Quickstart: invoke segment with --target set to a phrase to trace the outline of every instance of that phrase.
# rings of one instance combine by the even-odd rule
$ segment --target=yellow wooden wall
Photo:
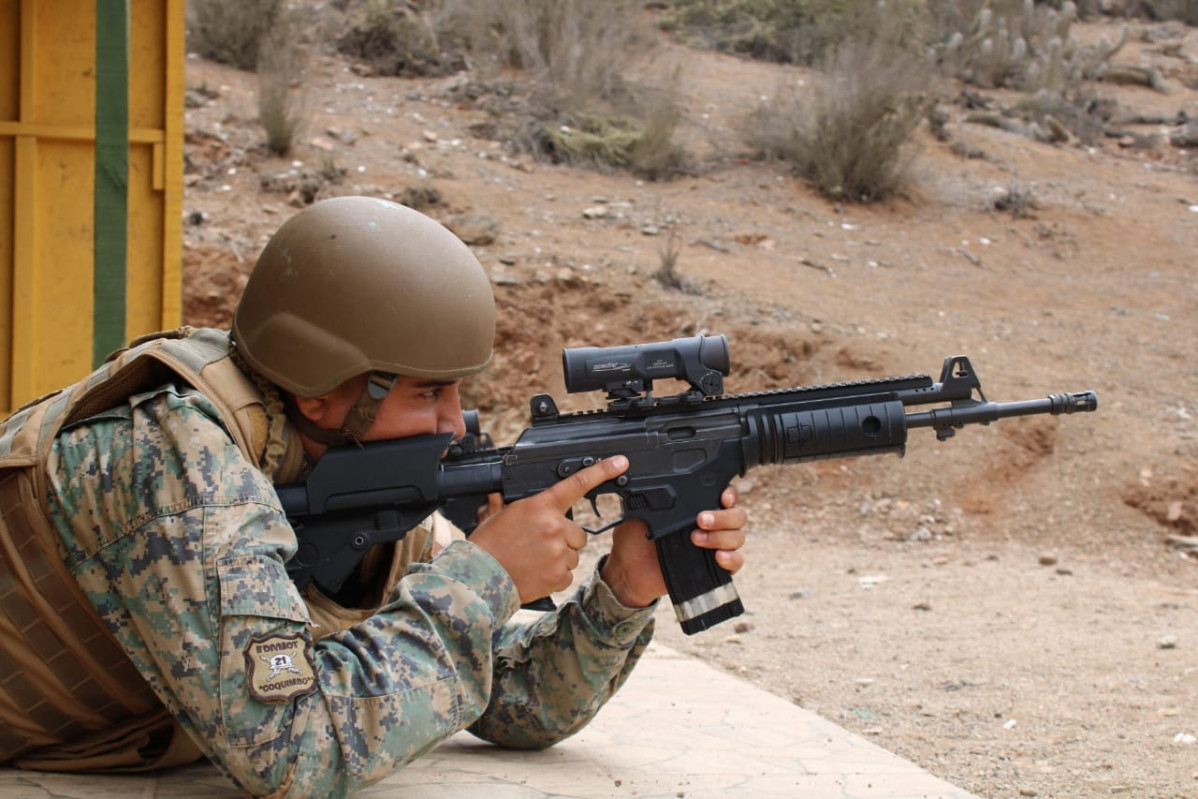
[[[81,378],[93,368],[93,300],[95,148],[96,0],[0,0],[0,411],[7,412],[29,400]],[[181,323],[181,250],[184,60],[184,0],[130,0],[128,227],[126,247],[126,339]]]

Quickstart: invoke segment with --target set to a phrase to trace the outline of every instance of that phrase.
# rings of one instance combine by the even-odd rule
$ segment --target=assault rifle
[[[725,336],[699,336],[625,347],[564,349],[563,368],[567,392],[606,391],[607,409],[562,414],[551,396],[542,394],[531,399],[531,424],[512,446],[498,447],[478,437],[476,417],[470,419],[476,435],[452,447],[451,434],[421,436],[330,450],[317,462],[305,484],[279,487],[278,494],[300,542],[286,568],[300,587],[313,580],[330,593],[339,590],[370,546],[399,539],[435,510],[455,502],[465,526],[489,493],[501,493],[506,503],[530,496],[600,459],[619,454],[629,457],[629,469],[588,495],[593,503],[599,495],[616,494],[622,502],[624,518],[643,520],[656,545],[671,600],[684,632],[690,635],[744,612],[729,573],[717,565],[712,551],[695,547],[688,538],[699,512],[719,507],[720,494],[734,477],[760,465],[893,453],[903,455],[909,429],[931,428],[942,441],[964,426],[1024,415],[1087,412],[1098,408],[1095,392],[1051,394],[1047,398],[1013,402],[989,402],[967,356],[946,357],[939,380],[923,374],[733,395],[723,395],[723,378],[731,369]],[[653,380],[682,380],[690,387],[677,395],[653,397]]]

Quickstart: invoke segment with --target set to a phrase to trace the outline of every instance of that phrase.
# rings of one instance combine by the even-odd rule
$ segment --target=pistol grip
[[[665,535],[656,539],[659,562],[679,622],[685,634],[692,635],[718,623],[742,614],[745,610],[732,581],[732,574],[716,563],[714,550],[697,547],[689,540],[689,526],[686,531]]]

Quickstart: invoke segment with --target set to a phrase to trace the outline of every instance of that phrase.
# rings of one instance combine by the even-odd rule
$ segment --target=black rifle
[[[567,392],[606,390],[607,410],[560,413],[552,397],[538,394],[531,401],[531,424],[512,446],[496,448],[477,433],[477,419],[472,417],[473,436],[451,447],[451,434],[429,435],[330,450],[318,461],[305,484],[278,487],[278,495],[299,539],[299,549],[286,568],[300,587],[313,580],[329,593],[339,590],[370,546],[402,537],[435,510],[447,507],[467,530],[487,494],[499,492],[507,503],[531,496],[600,459],[623,453],[629,459],[628,471],[587,495],[616,494],[622,502],[624,518],[644,521],[656,546],[671,600],[684,632],[692,634],[744,612],[728,572],[716,564],[713,551],[694,546],[688,539],[699,512],[719,508],[721,493],[734,477],[760,465],[892,453],[903,455],[909,428],[933,428],[941,441],[963,426],[1017,416],[1095,411],[1098,401],[1095,392],[1066,393],[1020,402],[990,402],[966,356],[946,357],[938,382],[923,374],[723,396],[723,376],[729,374],[728,344],[723,336],[700,336],[628,347],[564,349],[563,364]],[[653,397],[652,380],[680,379],[691,387],[678,395]],[[939,406],[907,413],[907,407]]]

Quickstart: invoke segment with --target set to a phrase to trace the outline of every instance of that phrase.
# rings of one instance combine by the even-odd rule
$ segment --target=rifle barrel
[[[961,427],[966,424],[980,423],[984,424],[1004,418],[1041,414],[1059,415],[1095,411],[1098,403],[1096,392],[1091,391],[1055,394],[1042,399],[1008,402],[973,402],[906,414],[907,429],[929,427],[940,429]]]

